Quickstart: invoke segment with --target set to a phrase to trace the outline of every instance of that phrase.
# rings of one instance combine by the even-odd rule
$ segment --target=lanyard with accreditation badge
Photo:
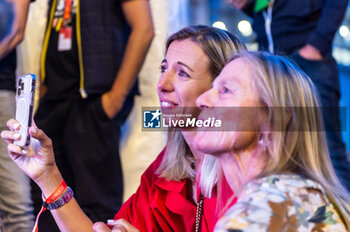
[[[58,48],[57,46],[58,51],[67,51],[71,50],[72,46],[72,26],[68,24],[72,21],[71,15],[73,0],[64,0],[64,11],[63,16],[54,19],[52,27],[58,32],[59,32],[58,39]]]

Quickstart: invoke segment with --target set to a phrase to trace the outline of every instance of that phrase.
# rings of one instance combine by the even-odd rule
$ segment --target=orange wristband
[[[63,179],[61,183],[57,188],[44,202],[48,203],[48,204],[53,202],[59,198],[65,190],[66,190],[67,186],[64,180]],[[43,199],[45,199],[44,195],[43,194]]]
[[[44,201],[42,205],[42,207],[36,218],[35,224],[33,230],[33,232],[38,232],[38,223],[40,216],[46,209],[45,204],[46,206],[49,204],[57,200],[65,191],[67,187],[67,186],[64,180],[63,179],[61,183],[54,192],[46,199],[45,198],[43,194],[42,196]]]

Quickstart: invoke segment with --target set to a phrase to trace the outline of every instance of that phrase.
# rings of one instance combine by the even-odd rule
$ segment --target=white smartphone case
[[[30,138],[28,130],[32,123],[33,109],[35,93],[35,89],[36,77],[34,74],[28,74],[19,77],[17,82],[16,101],[16,120],[20,123],[20,127],[19,132],[21,136],[20,140],[14,141],[14,144],[23,147],[28,146],[30,142]]]

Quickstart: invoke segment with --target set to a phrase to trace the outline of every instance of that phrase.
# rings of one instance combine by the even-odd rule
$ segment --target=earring
[[[267,144],[265,139],[261,138],[258,142],[259,147],[263,150],[266,150],[268,145],[269,144]]]
[[[263,139],[261,138],[258,142],[259,145],[261,146],[265,146],[265,143]]]

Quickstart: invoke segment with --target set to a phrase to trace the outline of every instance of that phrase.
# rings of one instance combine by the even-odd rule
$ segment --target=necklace
[[[200,230],[200,225],[201,219],[203,208],[203,199],[202,195],[200,195],[197,203],[196,219],[195,224],[195,232],[199,232]]]

